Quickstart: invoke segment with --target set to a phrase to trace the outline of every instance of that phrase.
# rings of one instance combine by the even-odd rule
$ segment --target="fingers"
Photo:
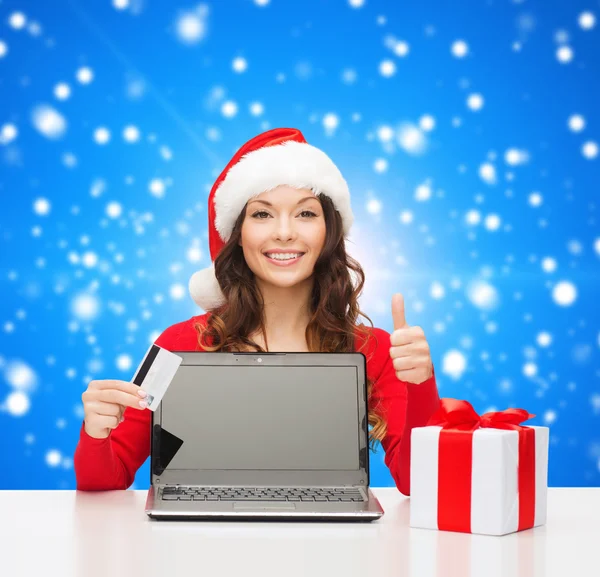
[[[402,357],[421,356],[425,357],[429,357],[430,353],[428,344],[426,343],[416,342],[418,343],[411,343],[406,345],[398,346],[394,346],[390,347],[389,352],[391,358],[393,359]]]
[[[124,412],[124,408],[117,404],[104,402],[96,400],[86,403],[86,408],[88,412],[92,414],[96,414],[102,416],[112,416],[120,418]]]
[[[412,343],[416,341],[420,341],[424,340],[424,332],[422,328],[418,326],[401,329],[397,329],[392,332],[390,336],[390,342],[392,346],[399,346],[406,345]]]
[[[413,369],[396,371],[396,377],[401,381],[415,384],[419,384],[425,380],[426,380],[423,376],[423,370],[420,368],[415,368]]]
[[[95,418],[93,420],[93,427],[97,430],[101,430],[106,428],[113,429],[117,428],[120,423],[120,419],[116,416],[102,415],[95,415]]]
[[[424,356],[416,356],[412,355],[414,356],[400,357],[393,358],[392,363],[393,366],[396,371],[409,371],[418,368],[426,367],[429,362],[428,357]]]
[[[98,396],[99,400],[106,402],[110,402],[122,405],[125,407],[131,407],[139,409],[143,408],[138,404],[143,400],[142,397],[137,394],[131,394],[120,391],[110,389],[106,390],[100,391]]]
[[[90,381],[87,389],[82,395],[85,418],[85,429],[88,435],[97,438],[105,438],[109,435],[111,430],[116,428],[124,419],[125,410],[129,407],[139,410],[144,410],[147,406],[140,406],[143,397],[137,393],[142,389],[130,382],[115,380]]]
[[[408,327],[405,316],[405,311],[404,298],[401,293],[395,293],[392,298],[392,309],[393,325],[395,330],[404,328]]]
[[[116,428],[120,423],[124,421],[124,414],[126,410],[124,406],[112,403],[107,403],[100,401],[91,401],[85,404],[85,422],[89,425],[91,429],[98,431],[107,428]]]
[[[423,330],[420,326],[398,326],[405,322],[402,295],[398,294],[393,297],[394,332],[390,335],[390,346],[389,353],[396,376],[399,380],[410,383],[421,383],[426,381],[432,373],[431,364],[431,356],[428,343]]]
[[[89,386],[96,389],[101,390],[110,389],[117,390],[133,395],[137,395],[137,391],[141,389],[139,386],[127,381],[116,380],[112,380],[96,380],[91,382]]]
[[[110,389],[102,389],[84,393],[84,402],[87,401],[86,396],[91,397],[89,401],[100,401],[106,403],[111,403],[121,405],[124,407],[130,407],[138,409],[142,409],[139,403],[143,398],[138,394],[131,394],[120,390]],[[137,390],[140,388],[136,386]]]

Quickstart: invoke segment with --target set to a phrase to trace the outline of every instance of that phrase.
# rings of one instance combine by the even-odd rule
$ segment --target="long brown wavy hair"
[[[304,334],[310,352],[355,352],[355,330],[363,334],[363,344],[358,352],[363,352],[369,358],[365,350],[371,331],[363,324],[356,324],[359,315],[368,319],[373,329],[373,321],[359,309],[358,300],[363,288],[365,276],[360,264],[346,253],[342,219],[328,196],[319,193],[318,197],[323,210],[326,227],[326,236],[323,248],[314,266],[314,281],[310,304],[311,317]],[[253,350],[257,352],[267,352],[249,336],[260,331],[268,348],[263,312],[264,301],[261,293],[255,283],[255,275],[247,264],[240,245],[241,229],[247,210],[247,204],[241,212],[234,226],[231,236],[214,261],[215,274],[226,301],[223,305],[211,310],[205,325],[195,323],[200,347],[207,352]],[[376,443],[385,437],[387,425],[377,408],[368,403],[369,443],[373,451]],[[373,382],[367,376],[367,399],[371,400]],[[350,270],[356,274],[356,285],[352,284]]]

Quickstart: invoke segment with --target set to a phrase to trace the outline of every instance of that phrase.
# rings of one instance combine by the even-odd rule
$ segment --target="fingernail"
[[[140,401],[139,402],[139,406],[142,408],[146,408],[147,406],[147,402],[142,400]]]
[[[138,390],[138,395],[142,397],[146,397],[147,396],[147,392],[141,389]]]
[[[119,422],[121,423],[125,420],[124,417],[125,416],[122,416]]]

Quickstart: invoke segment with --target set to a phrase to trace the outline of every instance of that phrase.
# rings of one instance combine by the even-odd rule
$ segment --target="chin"
[[[261,269],[260,274],[254,273],[256,278],[261,282],[275,287],[284,288],[288,288],[305,283],[312,277],[312,274],[300,274],[295,271],[286,271],[284,270],[272,273],[265,274]]]
[[[283,288],[289,288],[303,283],[307,281],[310,277],[300,277],[296,278],[292,277],[286,279],[279,277],[274,276],[270,276],[266,278],[261,278],[262,282],[269,284],[276,287]]]

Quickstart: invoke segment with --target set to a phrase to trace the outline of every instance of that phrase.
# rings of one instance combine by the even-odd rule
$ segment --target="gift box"
[[[519,425],[534,416],[522,409],[510,409],[478,415],[468,401],[453,399],[441,399],[441,407],[431,418],[426,426],[413,428],[411,433],[410,508],[410,527],[493,535],[503,535],[545,524],[547,511],[547,488],[549,427]]]

